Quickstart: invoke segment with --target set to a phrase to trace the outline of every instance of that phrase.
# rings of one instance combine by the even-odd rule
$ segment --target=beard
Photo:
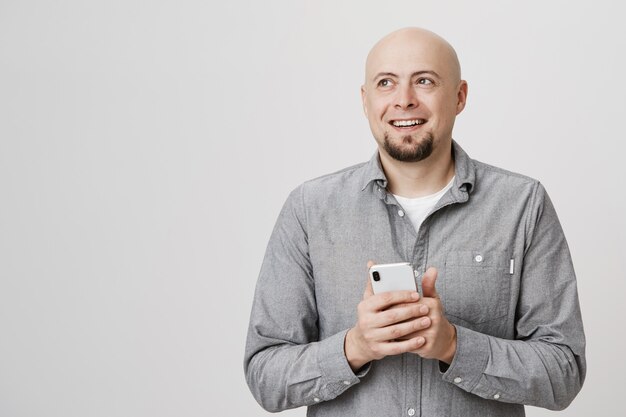
[[[417,162],[427,158],[431,155],[434,147],[434,139],[431,132],[426,132],[421,140],[413,138],[411,135],[407,135],[401,138],[401,143],[392,143],[388,133],[385,132],[384,136],[383,145],[384,150],[394,159],[403,162]]]

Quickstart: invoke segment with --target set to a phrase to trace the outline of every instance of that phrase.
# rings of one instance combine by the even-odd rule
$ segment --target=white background
[[[469,104],[458,120],[454,136],[473,158],[541,179],[552,197],[566,233],[575,264],[588,343],[588,375],[584,389],[563,416],[614,416],[623,408],[626,368],[623,358],[626,280],[623,263],[625,246],[624,145],[626,38],[621,1],[508,1],[250,1],[246,2],[103,0],[34,1],[0,0],[0,416],[265,416],[245,386],[242,363],[247,323],[257,274],[274,221],[289,191],[303,181],[368,159],[376,149],[358,98],[365,56],[376,39],[403,26],[423,26],[441,34],[456,46],[469,87]],[[528,416],[547,416],[553,413],[528,407]],[[282,415],[304,416],[303,408]]]

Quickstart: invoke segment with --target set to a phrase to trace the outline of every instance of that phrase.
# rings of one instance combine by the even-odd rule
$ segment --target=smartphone
[[[382,264],[374,265],[369,269],[369,273],[373,291],[376,294],[389,291],[408,290],[417,291],[413,267],[412,267],[410,263],[393,263],[391,264]]]

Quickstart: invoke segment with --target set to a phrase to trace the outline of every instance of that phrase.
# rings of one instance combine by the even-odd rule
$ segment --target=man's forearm
[[[575,353],[566,345],[555,344],[540,340],[507,340],[479,333],[457,325],[457,351],[455,357],[442,378],[447,381],[467,391],[484,398],[547,408],[553,410],[561,410],[569,405],[581,388],[584,378],[586,364],[583,356]]]
[[[345,330],[322,341],[296,345],[279,340],[263,349],[256,350],[269,341],[268,337],[249,333],[244,365],[247,382],[257,402],[267,411],[274,412],[301,406],[306,406],[333,399],[352,386],[359,382],[347,362],[343,350],[345,335]]]

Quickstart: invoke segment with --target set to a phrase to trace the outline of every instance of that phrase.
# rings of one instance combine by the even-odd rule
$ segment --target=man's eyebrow
[[[424,70],[422,71],[418,71],[411,74],[411,78],[412,78],[419,75],[429,74],[434,76],[437,78],[441,79],[441,77],[436,71],[432,70]]]
[[[395,74],[390,72],[381,72],[377,74],[372,78],[372,81],[374,81],[379,78],[382,77],[399,77]]]
[[[411,74],[411,78],[417,76],[426,74],[430,74],[436,77],[437,78],[441,79],[440,75],[435,71],[433,70],[420,70],[422,71],[417,71]],[[372,82],[381,77],[393,77],[398,78],[398,75],[394,73],[390,72],[381,72],[372,77]]]

